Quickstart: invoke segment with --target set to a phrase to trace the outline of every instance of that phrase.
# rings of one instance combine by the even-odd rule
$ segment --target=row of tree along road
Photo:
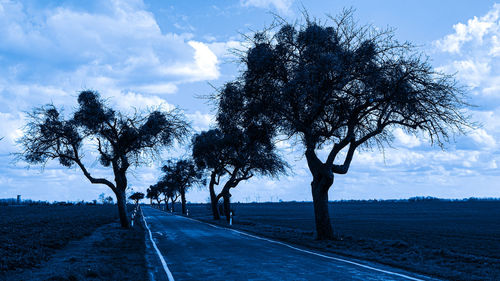
[[[328,211],[328,192],[333,184],[335,174],[347,174],[356,149],[382,148],[392,141],[392,128],[401,128],[407,133],[425,136],[434,144],[441,146],[453,136],[463,133],[472,126],[466,113],[468,105],[465,99],[465,90],[457,84],[453,76],[436,72],[428,62],[425,56],[409,43],[395,41],[393,32],[356,24],[351,11],[345,11],[326,24],[305,16],[302,23],[290,24],[278,18],[275,25],[248,38],[248,48],[238,52],[243,70],[235,80],[227,83],[211,96],[216,109],[216,125],[211,129],[191,136],[192,158],[167,161],[162,168],[164,176],[148,189],[147,197],[158,202],[175,202],[179,196],[185,213],[186,190],[193,185],[208,185],[214,219],[219,219],[218,202],[223,201],[223,212],[229,220],[231,189],[256,175],[276,177],[289,171],[290,167],[279,154],[275,144],[284,139],[303,150],[313,179],[311,184],[317,239],[333,239],[333,233]],[[44,164],[53,158],[66,167],[78,166],[91,183],[107,185],[116,195],[122,227],[129,227],[129,221],[125,207],[128,167],[149,164],[165,150],[189,138],[190,126],[181,112],[174,110],[166,112],[158,110],[127,115],[110,108],[95,91],[82,91],[77,98],[79,106],[70,118],[65,118],[54,105],[45,105],[30,112],[21,142],[24,150],[18,154],[21,159],[31,164]],[[94,177],[82,160],[83,146],[93,142],[102,166],[112,168],[114,180]],[[327,153],[326,159],[318,158],[318,151],[324,149]]]

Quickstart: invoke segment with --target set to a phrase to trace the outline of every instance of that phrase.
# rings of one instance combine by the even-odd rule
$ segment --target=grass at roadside
[[[314,221],[311,203],[289,203],[233,204],[235,214],[233,227],[241,230],[323,251],[377,262],[428,275],[455,280],[500,280],[500,222],[495,214],[500,212],[500,202],[359,202],[339,203],[335,202],[331,206],[332,219],[335,231],[339,239],[335,241],[318,241],[314,239]],[[188,207],[190,216],[212,223],[208,206],[201,204],[192,204]]]

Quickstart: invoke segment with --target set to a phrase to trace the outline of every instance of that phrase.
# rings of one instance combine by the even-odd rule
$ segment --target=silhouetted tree
[[[163,201],[165,205],[165,209],[168,210],[170,210],[168,204],[169,197],[166,195],[167,188],[164,182],[160,181],[150,187],[152,187],[152,193],[155,199],[157,200],[159,208],[161,206],[161,202]],[[161,195],[163,195],[163,200],[161,199]]]
[[[151,162],[153,158],[158,156],[162,149],[172,146],[174,141],[183,139],[188,134],[188,125],[181,114],[175,111],[166,112],[154,111],[144,114],[136,113],[132,115],[126,115],[109,108],[96,91],[82,91],[78,97],[78,107],[72,118],[65,119],[54,105],[47,105],[34,109],[28,116],[28,122],[24,129],[24,136],[19,140],[24,150],[19,154],[19,158],[31,164],[43,164],[52,159],[58,159],[61,164],[66,167],[78,166],[89,181],[95,184],[103,184],[107,186],[115,193],[119,212],[121,225],[128,228],[130,224],[126,209],[127,170],[132,165],[137,166]],[[91,143],[94,144],[102,166],[111,168],[114,174],[114,182],[104,178],[93,177],[85,165],[83,159],[83,147]]]
[[[113,204],[114,202],[114,201],[113,197],[109,196],[104,199],[105,204]]]
[[[105,193],[101,193],[98,198],[99,201],[103,204],[105,204]]]
[[[242,61],[246,68],[241,78],[245,85],[244,93],[248,102],[259,106],[260,114],[265,114],[287,137],[298,137],[304,148],[308,166],[313,177],[311,184],[317,235],[318,239],[333,239],[333,232],[328,212],[328,192],[334,181],[334,174],[347,174],[355,151],[359,148],[383,147],[393,140],[391,128],[400,128],[409,133],[422,133],[427,135],[432,142],[440,146],[456,133],[462,133],[470,124],[464,110],[467,106],[462,89],[457,86],[453,76],[436,72],[421,53],[408,43],[400,43],[393,38],[394,34],[391,30],[380,30],[370,26],[360,26],[356,24],[351,11],[347,11],[332,19],[331,27],[306,17],[305,23],[295,25],[280,21],[277,29],[254,33],[250,48],[242,56]],[[316,152],[321,149],[328,151],[326,159],[321,160]]]
[[[167,202],[172,201],[172,210],[174,210],[174,205],[176,201],[180,195],[177,189],[177,185],[170,184],[162,179],[155,184],[150,186],[148,193],[151,197],[153,199],[157,200],[158,206],[160,206],[162,201],[165,203],[165,210],[170,211],[170,208]],[[163,196],[163,200],[160,197]]]
[[[145,197],[144,193],[140,192],[137,192],[133,193],[133,194],[129,196],[129,199],[133,200],[135,203],[135,205],[138,205],[139,201],[143,199]]]
[[[153,200],[157,200],[158,201],[158,205],[160,205],[159,196],[159,191],[156,185],[150,185],[150,186],[147,190],[146,194],[146,198],[150,199],[150,205],[153,205]]]
[[[186,193],[191,186],[196,185],[202,185],[206,184],[203,171],[198,168],[191,159],[182,159],[178,160],[168,160],[161,170],[166,174],[162,177],[162,181],[166,183],[166,185],[174,190],[177,190],[181,198],[182,214],[186,214]]]
[[[242,181],[247,180],[255,175],[276,176],[285,172],[287,165],[277,153],[274,142],[275,131],[266,116],[258,114],[258,108],[248,102],[244,93],[245,89],[241,83],[234,82],[226,84],[214,98],[217,105],[216,119],[218,128],[207,132],[203,132],[193,138],[193,157],[197,165],[201,168],[210,170],[211,175],[209,185],[212,209],[214,220],[219,218],[217,207],[219,200],[223,197],[224,211],[227,222],[230,218],[230,189],[235,187]],[[226,181],[218,195],[215,194],[214,185],[218,185],[222,176],[226,176]]]
[[[175,210],[175,204],[177,201],[180,195],[177,185],[171,184],[167,184],[165,181],[163,190],[162,191],[165,197],[165,203],[168,211],[169,210],[168,203],[169,199],[171,203],[171,211],[174,212]]]
[[[226,166],[229,166],[230,161],[235,151],[233,143],[229,142],[229,139],[224,137],[219,129],[210,129],[212,130],[202,132],[194,136],[192,140],[192,156],[198,168],[208,170],[210,174],[209,187],[212,214],[214,219],[216,220],[220,219],[220,215],[218,209],[217,195],[215,191],[215,185],[219,184],[221,176],[226,175]]]

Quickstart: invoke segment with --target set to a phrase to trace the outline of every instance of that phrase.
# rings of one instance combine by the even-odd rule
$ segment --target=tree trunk
[[[174,212],[175,212],[175,204],[174,206],[175,202],[172,197],[171,204],[171,211]]]
[[[231,215],[230,204],[230,196],[232,196],[228,193],[227,193],[223,195],[224,203],[224,212],[226,219],[226,220],[229,224]]]
[[[115,179],[116,187],[115,194],[117,198],[117,203],[118,207],[121,226],[125,228],[130,228],[130,222],[127,209],[126,192],[127,185],[126,170],[119,169],[116,162],[112,162]]]
[[[116,195],[117,202],[120,220],[121,226],[124,228],[129,228],[130,226],[130,222],[128,216],[127,208],[126,203],[126,196],[125,191],[118,190],[115,195]]]
[[[311,183],[311,188],[313,200],[315,220],[316,232],[318,240],[334,239],[333,231],[329,217],[328,206],[328,191],[333,183],[334,179],[334,175],[330,166],[320,161],[315,152],[315,145],[308,145],[305,154],[309,169],[313,177],[313,181]]]
[[[329,215],[328,204],[328,191],[330,187],[333,183],[333,173],[330,175],[322,175],[320,174],[314,178],[311,184],[314,209],[315,221],[317,237],[318,240],[331,240],[334,238],[333,231]]]
[[[218,203],[217,196],[215,192],[214,185],[215,187],[215,173],[212,173],[211,178],[209,185],[210,198],[211,202],[211,208],[214,221],[215,220],[219,220],[220,218],[220,216],[218,210]]]
[[[185,215],[186,215],[186,202],[185,191],[181,192],[181,204],[182,214]]]

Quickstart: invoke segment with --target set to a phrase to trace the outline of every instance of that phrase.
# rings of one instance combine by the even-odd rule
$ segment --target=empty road
[[[223,228],[216,227],[184,217],[172,215],[149,207],[143,207],[144,217],[159,251],[163,257],[172,275],[175,280],[431,280],[431,279],[394,269],[367,264],[372,268],[367,268],[357,265],[324,257],[247,235]],[[162,268],[158,273],[166,275]],[[348,258],[336,257],[332,257],[348,260]],[[149,251],[156,251],[151,247]]]

